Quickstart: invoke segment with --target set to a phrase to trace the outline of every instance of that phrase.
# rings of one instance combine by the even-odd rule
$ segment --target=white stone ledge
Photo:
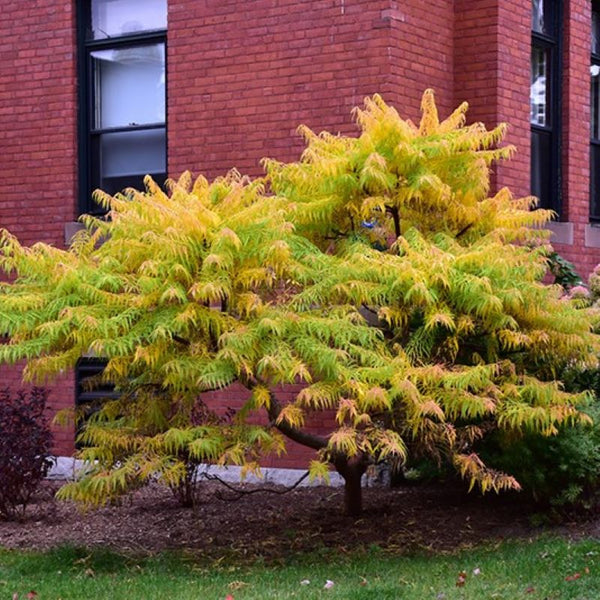
[[[281,485],[289,487],[295,484],[307,470],[305,469],[277,468],[269,467],[261,469],[262,478],[252,474],[247,475],[243,482],[253,484],[268,484]],[[83,461],[70,457],[59,456],[55,458],[55,462],[48,474],[48,479],[57,480],[73,480],[84,466]],[[199,466],[198,475],[199,481],[203,480],[203,475],[214,475],[229,483],[241,483],[241,468],[234,466],[219,466],[203,464]],[[342,477],[336,472],[330,472],[330,486],[335,487],[343,486],[344,482]],[[376,478],[365,475],[362,480],[363,487],[369,487],[385,483]],[[307,476],[297,487],[306,487],[324,485],[323,481],[310,482]]]
[[[54,457],[53,456],[54,462],[47,475],[47,479],[56,480],[71,480],[75,478],[78,472],[83,466],[83,461],[71,457],[58,456]]]
[[[574,224],[571,222],[563,222],[551,221],[544,226],[553,233],[550,242],[552,243],[568,245],[573,245],[574,237]]]
[[[600,248],[600,224],[588,224],[585,228],[585,247],[594,248]]]

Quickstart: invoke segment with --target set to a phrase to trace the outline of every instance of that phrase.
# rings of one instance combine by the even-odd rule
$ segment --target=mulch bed
[[[111,548],[117,551],[147,554],[174,549],[191,551],[195,554],[216,558],[230,555],[244,559],[281,560],[291,554],[333,550],[342,553],[375,546],[399,553],[418,551],[450,551],[483,543],[493,543],[509,538],[524,538],[538,535],[544,529],[533,526],[535,509],[517,496],[490,496],[482,498],[475,494],[466,494],[461,485],[424,485],[396,488],[372,488],[364,490],[364,514],[357,520],[342,513],[343,491],[339,488],[297,488],[283,495],[261,492],[245,495],[234,502],[230,491],[217,482],[202,482],[197,505],[193,509],[180,507],[168,490],[155,485],[137,491],[122,501],[120,505],[82,512],[73,504],[55,501],[52,496],[57,487],[56,482],[47,482],[37,500],[29,507],[24,522],[0,522],[0,547],[43,550],[62,545]],[[588,516],[586,520],[569,522],[550,528],[561,534],[600,537],[600,519]]]

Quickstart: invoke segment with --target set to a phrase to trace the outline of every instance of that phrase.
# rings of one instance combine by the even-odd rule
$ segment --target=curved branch
[[[471,223],[462,228],[455,236],[457,239],[464,235],[474,224],[475,223]]]
[[[398,208],[394,206],[390,206],[386,205],[386,210],[392,215],[396,237],[400,237],[401,235],[400,216]]]
[[[328,442],[327,438],[315,434],[311,434],[291,426],[285,422],[276,422],[282,410],[281,405],[272,392],[270,392],[270,405],[267,411],[271,424],[287,437],[291,440],[316,450],[320,450],[328,446]]]
[[[268,488],[262,487],[249,490],[238,488],[228,483],[217,475],[206,473],[201,473],[200,476],[210,481],[216,481],[220,483],[230,490],[236,493],[238,496],[231,498],[226,498],[218,493],[219,499],[230,501],[236,501],[244,496],[259,493],[269,493],[281,495],[288,493],[297,487],[309,476],[309,472],[307,470],[293,485],[282,490]]]
[[[315,434],[311,434],[291,426],[285,422],[276,422],[283,408],[281,404],[277,399],[272,391],[269,391],[270,403],[267,412],[270,421],[270,425],[274,427],[287,437],[293,441],[316,450],[320,450],[327,447],[328,443],[327,438]],[[260,382],[253,377],[248,377],[244,378],[240,377],[239,382],[250,391]]]

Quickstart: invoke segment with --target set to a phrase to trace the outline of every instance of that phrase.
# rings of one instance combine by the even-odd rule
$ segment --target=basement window
[[[103,371],[107,364],[107,360],[93,357],[83,357],[78,360],[75,370],[76,385],[75,404],[79,414],[79,418],[76,424],[77,433],[80,433],[83,422],[94,413],[99,410],[106,401],[111,400],[118,399],[120,395],[116,392],[113,384],[102,382],[101,377]],[[77,447],[83,447],[77,441]]]

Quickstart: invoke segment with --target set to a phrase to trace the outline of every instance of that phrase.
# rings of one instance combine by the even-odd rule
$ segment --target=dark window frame
[[[76,440],[81,432],[83,423],[93,414],[98,411],[105,402],[118,399],[120,395],[115,389],[115,385],[108,383],[102,383],[98,381],[108,362],[106,359],[94,357],[82,357],[77,362],[75,368],[75,404],[76,408],[79,412],[78,418],[75,424],[76,432]],[[84,446],[78,441],[76,441],[76,448],[80,449]],[[89,384],[94,380],[94,385]]]
[[[600,111],[598,106],[593,104],[593,93],[590,85],[590,211],[589,218],[592,223],[600,224],[600,135],[595,139],[593,127],[594,119],[591,111],[598,110],[595,120],[596,124],[600,122]],[[600,47],[596,53],[592,45],[591,59],[590,64],[600,67]],[[596,13],[600,15],[600,0],[594,0],[592,3],[592,14]],[[592,77],[590,72],[590,82],[592,85]],[[595,76],[600,80],[600,75]]]
[[[546,125],[541,125],[530,122],[531,146],[530,183],[533,195],[538,195],[540,202],[539,206],[553,210],[560,217],[566,217],[561,212],[562,207],[561,128],[562,119],[561,110],[562,39],[563,35],[562,18],[562,2],[549,1],[548,6],[552,8],[546,22],[551,33],[547,34],[531,30],[531,47],[548,52],[548,78],[546,82],[548,97],[546,120]],[[535,190],[533,185],[534,165],[534,145],[541,146],[544,139],[548,148],[546,168],[540,179],[548,183],[547,194],[539,194],[539,190]]]
[[[79,86],[78,91],[79,115],[78,122],[78,151],[79,179],[78,214],[104,215],[106,211],[93,200],[92,195],[99,183],[99,175],[93,171],[99,167],[94,165],[93,156],[94,140],[104,133],[125,133],[135,131],[165,130],[165,173],[154,173],[161,185],[166,177],[166,166],[168,162],[168,122],[166,110],[168,105],[167,88],[168,75],[167,60],[167,29],[131,33],[126,35],[93,39],[91,33],[91,8],[92,0],[84,0],[77,3],[78,71]],[[163,44],[165,54],[165,123],[153,123],[123,127],[101,128],[94,128],[94,74],[92,62],[92,51],[120,49],[151,44]]]

